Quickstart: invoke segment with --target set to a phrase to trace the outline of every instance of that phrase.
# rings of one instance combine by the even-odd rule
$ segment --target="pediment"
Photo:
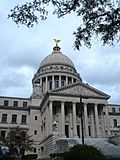
[[[82,82],[78,82],[80,83],[76,83],[68,86],[68,85],[58,89],[54,90],[49,93],[53,94],[66,95],[77,96],[81,96],[79,95],[90,97],[94,97],[108,99],[111,97],[109,95],[97,89],[92,87],[89,85]]]

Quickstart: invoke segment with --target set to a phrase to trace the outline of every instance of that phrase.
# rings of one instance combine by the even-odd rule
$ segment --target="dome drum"
[[[47,91],[62,87],[63,86],[71,84],[78,82],[81,82],[82,80],[80,76],[77,72],[75,68],[73,63],[68,57],[61,53],[60,48],[59,46],[55,46],[53,49],[53,51],[50,55],[43,59],[43,60],[41,63],[37,72],[34,76],[32,80],[33,88],[34,92],[37,92],[39,87],[41,88],[40,95],[41,95],[47,92]],[[34,95],[36,94],[34,93],[33,93]]]

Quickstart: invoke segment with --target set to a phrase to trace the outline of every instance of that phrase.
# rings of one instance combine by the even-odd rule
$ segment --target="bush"
[[[81,145],[75,145],[75,146],[71,148],[63,154],[62,159],[65,160],[102,160],[106,159],[104,155],[98,150],[94,147],[93,146]]]
[[[26,155],[25,155],[21,158],[24,160],[33,160],[37,159],[37,154],[28,154]]]

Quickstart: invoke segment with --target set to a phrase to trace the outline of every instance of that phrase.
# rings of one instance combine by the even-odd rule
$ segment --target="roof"
[[[60,51],[60,47],[56,46],[53,48],[53,50],[52,54],[49,55],[45,58],[44,58],[39,67],[41,68],[48,65],[60,64],[69,66],[73,68],[75,68],[73,63],[68,57],[61,53],[63,52]]]

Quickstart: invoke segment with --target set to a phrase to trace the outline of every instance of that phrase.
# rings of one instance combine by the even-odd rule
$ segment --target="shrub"
[[[75,145],[75,146],[71,148],[63,154],[62,159],[65,160],[101,160],[106,159],[104,155],[98,150],[94,147],[93,146],[81,145]]]
[[[26,155],[25,155],[21,158],[24,160],[33,160],[37,159],[37,154],[28,154]]]

